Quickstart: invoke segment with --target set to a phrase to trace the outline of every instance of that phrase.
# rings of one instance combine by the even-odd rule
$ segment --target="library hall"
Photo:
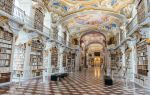
[[[0,95],[150,95],[150,0],[0,0]]]

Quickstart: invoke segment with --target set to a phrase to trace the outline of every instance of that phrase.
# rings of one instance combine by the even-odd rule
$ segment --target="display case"
[[[10,73],[11,75],[10,70],[11,59],[12,49],[13,35],[13,34],[3,30],[4,29],[0,28],[0,83],[3,83],[11,81],[10,80]]]
[[[41,41],[39,40],[32,40],[31,47],[30,62],[32,72],[32,76],[34,77],[41,76],[43,71],[43,45]]]
[[[137,50],[138,62],[137,60],[138,63],[137,68],[138,74],[140,74],[146,76],[148,75],[148,58],[147,51],[148,53],[147,48],[148,46],[146,42],[144,41],[146,40],[143,40],[137,43]]]

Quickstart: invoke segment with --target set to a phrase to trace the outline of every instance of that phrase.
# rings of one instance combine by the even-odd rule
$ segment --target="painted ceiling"
[[[91,7],[96,8],[102,7],[111,9],[112,10],[116,10],[116,11],[120,10],[126,6],[134,1],[135,0],[50,0],[49,6],[54,8],[58,8],[58,10],[60,10],[64,12],[70,12],[82,9]]]
[[[53,11],[55,13],[59,14],[64,18],[66,18],[61,21],[62,24],[66,26],[71,33],[73,33],[79,31],[79,32],[85,30],[86,30],[87,27],[95,28],[95,27],[99,29],[103,29],[107,31],[112,30],[110,29],[118,28],[121,24],[122,18],[117,17],[117,15],[115,15],[104,13],[101,11],[106,11],[111,13],[111,12],[115,13],[119,15],[124,15],[122,11],[121,13],[122,10],[127,8],[129,6],[135,1],[133,0],[43,0],[47,2],[48,7],[49,11]]]
[[[88,50],[88,52],[93,52],[100,51],[98,52],[102,51],[104,46],[100,44],[95,44],[97,43],[89,45]]]
[[[81,46],[84,47],[94,43],[101,43],[104,47],[105,45],[105,37],[101,34],[97,32],[91,32],[81,37],[80,42]]]
[[[81,31],[86,30],[87,27],[91,27],[92,28],[96,27],[97,29],[101,29],[101,30],[103,29],[107,31],[117,28],[121,25],[122,21],[118,18],[112,15],[108,15],[101,12],[93,11],[89,11],[87,12],[83,12],[79,14],[77,14],[68,19],[63,22],[63,25],[66,25],[71,33],[73,33],[77,31]]]

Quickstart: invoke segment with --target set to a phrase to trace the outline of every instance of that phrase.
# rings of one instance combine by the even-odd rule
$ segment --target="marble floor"
[[[28,81],[20,86],[6,86],[0,87],[0,95],[150,95],[150,93],[149,91],[138,86],[133,83],[126,84],[121,80],[115,80],[113,85],[111,86],[105,86],[103,80],[103,76],[99,68],[91,68],[93,69],[85,70],[84,70],[80,72],[70,73],[70,75],[64,79],[63,79],[58,82],[52,82],[45,84],[42,81],[42,79],[36,79]]]

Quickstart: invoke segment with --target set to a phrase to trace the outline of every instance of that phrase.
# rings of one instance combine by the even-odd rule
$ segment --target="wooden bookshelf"
[[[148,47],[147,42],[146,44],[144,40],[142,41],[140,41],[137,45],[137,51],[138,59],[138,63],[137,67],[138,73],[139,74],[146,76],[148,75],[148,58],[147,51],[148,53],[147,49],[147,45]]]
[[[71,53],[67,54],[67,68],[70,73],[71,71]]]
[[[42,42],[41,42],[38,40],[32,40],[31,48],[30,63],[32,72],[32,76],[34,77],[41,76],[42,75],[43,67],[43,46]]]
[[[111,69],[114,70],[117,68],[118,68],[119,65],[121,60],[122,54],[121,56],[121,51],[117,50],[116,52],[112,52],[111,55]]]
[[[43,13],[40,8],[36,8],[35,11],[35,15],[34,20],[35,18],[34,23],[34,28],[42,32],[43,32],[43,25],[44,17]]]
[[[63,54],[63,67],[66,67],[66,54]]]
[[[0,28],[0,83],[3,83],[11,81],[10,80],[10,73],[11,75],[10,70],[11,57],[12,49],[13,35],[13,34],[3,30],[4,29]]]
[[[52,48],[52,52],[51,61],[52,65],[57,66],[58,58],[58,52],[57,48]]]
[[[112,55],[111,53],[111,68],[112,70],[115,69],[116,65],[116,59],[117,55],[113,53]]]
[[[146,0],[139,0],[139,4],[138,4],[137,8],[138,22],[139,24],[142,23],[145,18],[145,14],[146,14],[145,10],[146,8],[144,2]]]
[[[76,54],[74,53],[72,54],[71,55],[71,64],[72,66],[71,65],[72,70],[75,70],[75,60]]]
[[[148,12],[150,12],[150,5],[149,7],[150,3],[150,0],[147,0]]]
[[[2,10],[9,14],[12,14],[13,4],[14,0],[0,0],[0,10]]]

